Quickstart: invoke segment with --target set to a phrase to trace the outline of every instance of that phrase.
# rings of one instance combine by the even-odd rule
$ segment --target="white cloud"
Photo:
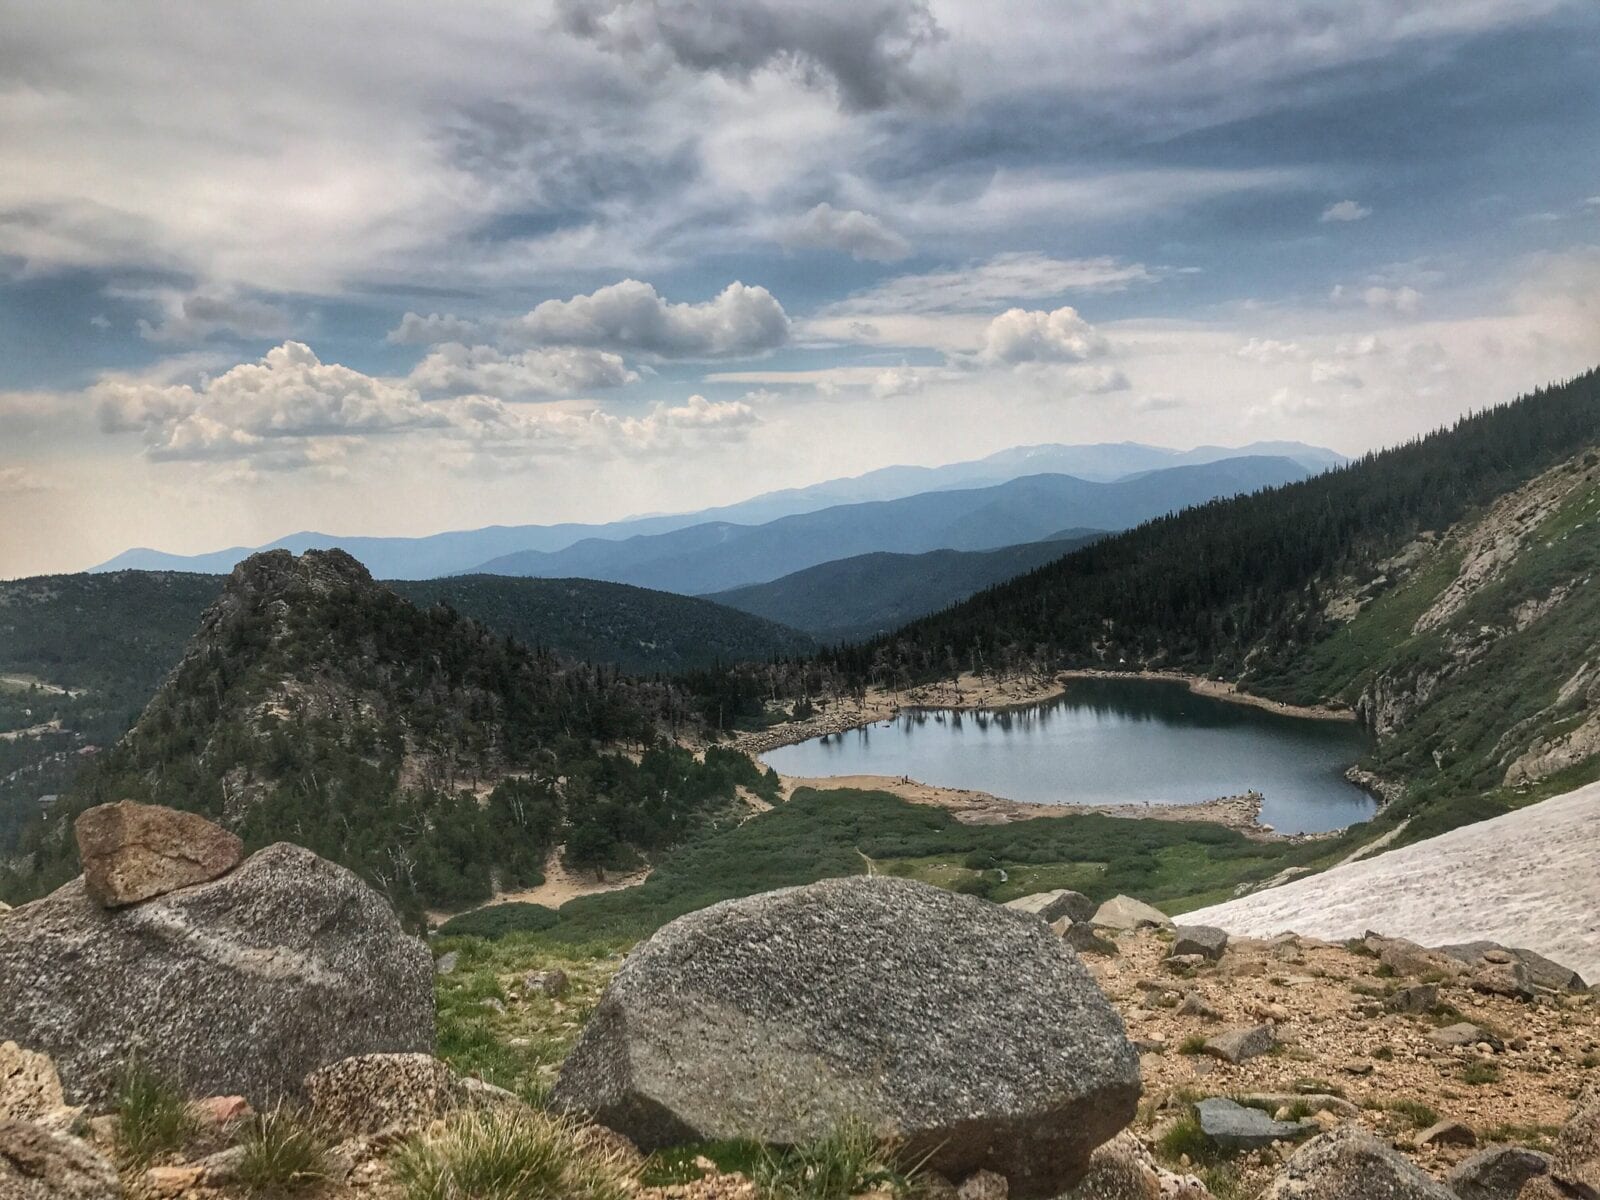
[[[1347,364],[1326,359],[1314,359],[1310,365],[1310,377],[1313,383],[1322,384],[1334,384],[1354,388],[1364,387],[1364,380],[1354,369]]]
[[[241,364],[196,386],[107,381],[90,388],[106,432],[143,432],[149,457],[160,459],[245,458],[284,452],[303,457],[307,440],[321,438],[376,435],[445,425],[446,421],[408,386],[386,382],[337,364],[323,364],[306,344],[290,341],[272,349],[259,362]]]
[[[837,209],[825,202],[817,205],[792,223],[782,237],[785,245],[841,251],[858,260],[890,262],[905,258],[912,252],[909,242],[878,218],[855,209]]]
[[[565,395],[597,388],[617,387],[638,380],[637,373],[627,368],[622,358],[614,353],[584,348],[557,348],[528,351],[509,355],[489,346],[469,346],[451,342],[436,347],[410,373],[408,381],[423,392],[433,394],[484,393],[511,400]]]
[[[670,303],[658,294],[651,284],[629,279],[568,300],[547,300],[522,317],[503,323],[503,338],[524,344],[598,347],[671,358],[749,357],[783,346],[789,337],[790,321],[781,304],[766,288],[734,282],[711,301],[700,303]]]
[[[1386,310],[1404,314],[1415,313],[1421,305],[1422,296],[1415,288],[1405,285],[1394,286],[1374,285],[1361,289],[1336,284],[1329,296],[1336,303],[1358,303],[1375,310]]]
[[[1157,276],[1143,265],[1108,257],[1063,260],[1032,252],[1009,252],[965,268],[896,277],[827,307],[823,316],[873,317],[881,314],[926,313],[989,310],[1012,300],[1045,299],[1073,292],[1119,291],[1135,284],[1150,282]]]
[[[1298,343],[1267,338],[1252,337],[1234,353],[1237,357],[1264,364],[1270,364],[1299,359],[1305,357],[1305,351]]]
[[[1346,223],[1360,221],[1371,215],[1372,209],[1352,199],[1345,199],[1329,205],[1322,213],[1320,219],[1324,223]]]
[[[0,466],[0,495],[20,495],[37,493],[50,490],[50,484],[32,468],[17,466]]]
[[[1067,306],[1049,312],[1012,308],[994,319],[989,325],[979,359],[988,365],[1011,366],[1027,363],[1075,363],[1104,354],[1110,349],[1105,339],[1074,308]]]
[[[479,327],[476,322],[455,316],[435,313],[424,316],[408,310],[398,325],[386,335],[386,342],[397,345],[433,345],[446,342],[470,342],[478,336]]]

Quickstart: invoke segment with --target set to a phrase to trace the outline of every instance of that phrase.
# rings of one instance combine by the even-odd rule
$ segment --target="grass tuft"
[[[1384,1110],[1402,1117],[1417,1129],[1425,1129],[1438,1122],[1439,1116],[1436,1110],[1421,1102],[1407,1099],[1386,1101],[1383,1105]]]
[[[822,1138],[778,1152],[768,1151],[755,1168],[754,1179],[763,1200],[846,1200],[864,1193],[888,1190],[891,1194],[904,1195],[912,1191],[915,1169],[904,1171],[897,1165],[893,1146],[880,1137],[863,1121],[846,1120]]]
[[[280,1106],[252,1118],[242,1140],[244,1155],[239,1167],[239,1180],[255,1195],[279,1195],[295,1192],[316,1184],[325,1177],[328,1140],[324,1132],[297,1109]]]
[[[196,1130],[196,1123],[189,1109],[187,1097],[167,1080],[135,1061],[126,1068],[116,1093],[116,1108],[118,1116],[118,1148],[122,1157],[135,1166],[147,1164],[159,1156],[179,1149]]]
[[[1461,1079],[1466,1083],[1472,1085],[1482,1085],[1500,1083],[1502,1076],[1500,1068],[1495,1064],[1482,1060],[1478,1060],[1469,1064],[1463,1069]]]
[[[580,1141],[578,1124],[546,1113],[487,1110],[461,1114],[437,1132],[410,1140],[394,1159],[394,1174],[404,1200],[626,1200],[631,1194],[632,1174],[618,1154]]]

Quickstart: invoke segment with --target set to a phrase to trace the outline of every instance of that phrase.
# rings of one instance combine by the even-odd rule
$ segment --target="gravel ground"
[[[1332,940],[1358,936],[1369,929],[1432,946],[1483,939],[1534,950],[1578,971],[1591,984],[1600,980],[1600,786],[1593,784],[1506,815],[1246,897],[1184,915],[1184,923],[1215,925],[1240,935],[1264,936],[1287,930]]]

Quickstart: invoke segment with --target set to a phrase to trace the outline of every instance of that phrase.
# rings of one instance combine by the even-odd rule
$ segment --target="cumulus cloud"
[[[1313,383],[1322,384],[1333,384],[1354,388],[1364,387],[1364,380],[1352,367],[1345,363],[1323,359],[1314,359],[1310,365],[1310,376]]]
[[[817,205],[795,221],[784,233],[783,240],[789,246],[834,250],[849,254],[857,260],[892,262],[906,257],[912,252],[909,242],[878,218],[859,210],[837,209],[825,202]]]
[[[581,453],[600,456],[654,455],[680,452],[698,446],[735,443],[744,439],[761,421],[754,408],[743,400],[712,401],[696,393],[680,404],[657,404],[641,415],[617,415],[598,408],[577,409],[562,405],[529,408],[509,405],[491,396],[468,396],[446,403],[451,421],[451,436],[465,444],[472,453],[490,458],[514,459],[532,455]]]
[[[647,354],[666,359],[736,357],[759,355],[783,345],[790,336],[790,319],[779,302],[766,288],[733,282],[711,301],[700,303],[669,303],[649,284],[629,278],[586,295],[543,302],[523,316],[503,324],[503,338],[531,345],[585,346]]]
[[[1360,221],[1371,215],[1372,209],[1352,199],[1345,199],[1329,205],[1321,214],[1320,221],[1324,223],[1346,223]]]
[[[750,0],[730,5],[717,0],[559,0],[558,7],[565,30],[613,52],[745,81],[764,69],[788,69],[812,85],[832,85],[844,109],[866,112],[904,103],[929,104],[949,99],[953,85],[948,76],[926,61],[928,51],[942,40],[942,33],[925,0]]]
[[[1109,347],[1105,339],[1073,307],[1065,306],[1048,312],[1012,308],[994,319],[986,331],[984,345],[977,358],[986,365],[1011,366],[1028,363],[1077,363],[1106,353]]]
[[[397,345],[433,345],[446,342],[470,342],[477,336],[479,330],[476,322],[451,315],[434,313],[425,316],[409,311],[404,314],[399,324],[386,335],[387,343]]]
[[[190,294],[166,291],[155,297],[163,312],[158,321],[139,320],[138,325],[142,338],[159,343],[186,343],[202,341],[217,334],[227,334],[246,339],[284,339],[295,330],[295,319],[285,308],[265,301],[224,292],[197,292]]]
[[[424,392],[442,395],[484,393],[512,400],[572,394],[596,388],[618,387],[636,380],[637,373],[627,368],[621,356],[606,351],[567,347],[506,354],[488,345],[469,346],[452,342],[435,347],[410,373],[409,382]]]
[[[869,316],[887,313],[921,313],[990,310],[1007,301],[1048,298],[1072,292],[1119,291],[1133,285],[1152,281],[1157,276],[1143,265],[1108,257],[1060,259],[1032,252],[1007,252],[962,269],[898,276],[828,307],[825,316]]]
[[[210,459],[243,458],[284,450],[309,439],[360,435],[367,436],[441,426],[447,422],[408,386],[386,382],[337,364],[325,364],[303,343],[288,341],[270,351],[258,362],[241,364],[196,386],[106,380],[91,389],[106,432],[143,432],[149,457],[160,459]]]

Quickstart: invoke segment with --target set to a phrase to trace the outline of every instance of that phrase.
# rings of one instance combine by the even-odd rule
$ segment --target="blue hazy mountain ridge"
[[[994,486],[929,492],[894,500],[838,506],[755,525],[711,522],[667,533],[614,540],[588,539],[553,553],[523,551],[477,565],[477,573],[544,577],[585,577],[699,596],[764,582],[825,562],[872,552],[921,553],[937,549],[984,550],[1047,538],[1063,529],[1123,530],[1160,516],[1214,499],[1300,481],[1314,472],[1286,457],[1255,456],[1159,470],[1106,483],[1057,474],[1029,475]]]
[[[825,643],[861,641],[952,605],[988,587],[1026,573],[1066,555],[1104,535],[1096,530],[1067,529],[1043,540],[984,551],[938,550],[917,554],[877,552],[827,562],[763,583],[709,595],[702,598],[809,633]]]
[[[1330,450],[1294,442],[1261,442],[1238,448],[1203,446],[1186,452],[1129,442],[1074,446],[1051,444],[1010,448],[978,460],[935,467],[893,466],[809,486],[770,492],[733,504],[689,512],[644,515],[607,523],[497,525],[416,537],[380,537],[301,531],[260,546],[238,546],[199,555],[180,555],[147,548],[130,549],[97,566],[91,571],[140,570],[227,574],[240,560],[260,550],[285,549],[297,554],[309,549],[343,548],[381,579],[419,579],[469,572],[488,561],[521,551],[556,552],[589,538],[613,540],[669,532],[715,521],[752,525],[844,504],[898,499],[920,493],[1002,483],[1028,474],[1057,473],[1100,482],[1173,466],[1196,465],[1245,455],[1290,457],[1315,473],[1343,463],[1345,458]]]

